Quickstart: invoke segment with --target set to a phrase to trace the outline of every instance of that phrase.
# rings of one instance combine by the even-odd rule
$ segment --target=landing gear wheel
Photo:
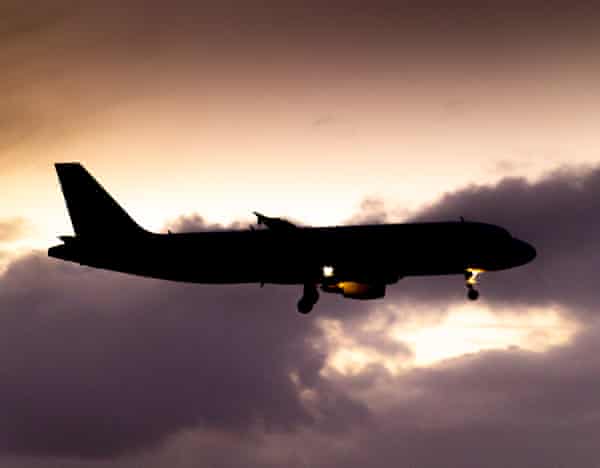
[[[469,300],[474,301],[478,299],[479,297],[479,292],[476,290],[471,288],[471,289],[468,290],[467,296]]]
[[[304,285],[304,290],[303,295],[297,304],[298,313],[307,314],[311,312],[314,306],[317,302],[319,298],[319,294],[316,286],[310,284],[308,285]]]
[[[314,304],[313,302],[307,301],[304,297],[298,301],[297,305],[297,309],[299,313],[303,314],[307,314],[311,312],[313,308]]]

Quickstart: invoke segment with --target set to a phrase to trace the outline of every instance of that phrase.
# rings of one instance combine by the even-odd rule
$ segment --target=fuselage
[[[266,229],[160,234],[148,232],[135,222],[127,213],[79,162],[55,163],[55,165],[75,235],[60,237],[64,244],[49,248],[49,256],[98,268],[173,281],[214,284],[257,283],[303,284],[303,294],[297,305],[298,311],[305,314],[310,312],[319,299],[318,286],[323,292],[339,294],[346,298],[361,300],[379,299],[385,296],[386,286],[408,276],[463,274],[468,298],[474,300],[480,296],[475,287],[480,272],[511,268],[531,261],[536,255],[535,249],[524,241],[514,238],[504,229],[496,225],[473,222],[413,223],[324,227],[300,227],[282,218],[275,218],[256,212],[257,224]]]
[[[141,233],[92,237],[77,236],[49,250],[51,256],[95,267],[143,276],[186,282],[220,284],[242,283],[317,284],[323,281],[323,267],[331,267],[337,281],[353,281],[369,283],[390,284],[405,276],[463,274],[469,268],[491,271],[506,269],[527,263],[535,257],[535,249],[525,242],[512,237],[505,229],[490,224],[471,222],[441,222],[347,226],[274,230],[269,229],[161,234]]]

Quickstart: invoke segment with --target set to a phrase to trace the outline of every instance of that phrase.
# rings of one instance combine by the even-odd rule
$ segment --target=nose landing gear
[[[307,314],[311,312],[314,306],[318,302],[319,294],[316,285],[312,284],[305,284],[304,287],[303,295],[297,304],[298,313]]]
[[[484,271],[484,270],[473,268],[468,268],[465,272],[465,285],[467,289],[467,295],[468,299],[474,301],[479,298],[479,291],[474,287],[479,283],[478,278]]]

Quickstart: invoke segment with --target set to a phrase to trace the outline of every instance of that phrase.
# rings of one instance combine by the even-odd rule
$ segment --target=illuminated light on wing
[[[478,278],[482,273],[486,272],[486,270],[478,268],[468,268],[467,267],[466,272],[471,274],[467,280],[467,284],[475,286],[478,282]]]
[[[367,294],[369,293],[372,287],[371,285],[367,284],[349,281],[337,283],[337,287],[342,291],[344,295],[351,296],[355,296]]]
[[[334,268],[335,267],[327,265],[329,266],[323,266],[322,270],[323,276],[323,277],[328,278],[330,278],[334,276]]]
[[[323,284],[321,288],[324,292],[342,294],[344,297],[352,299],[359,299],[363,300],[376,299],[384,297],[386,289],[385,284],[373,284],[350,281],[344,281],[330,284]]]

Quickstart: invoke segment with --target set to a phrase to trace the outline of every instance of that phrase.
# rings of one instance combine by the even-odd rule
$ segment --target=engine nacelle
[[[348,281],[344,281],[342,282],[322,285],[321,289],[326,292],[342,294],[346,298],[362,300],[376,299],[384,297],[386,288],[385,284],[371,284]]]

